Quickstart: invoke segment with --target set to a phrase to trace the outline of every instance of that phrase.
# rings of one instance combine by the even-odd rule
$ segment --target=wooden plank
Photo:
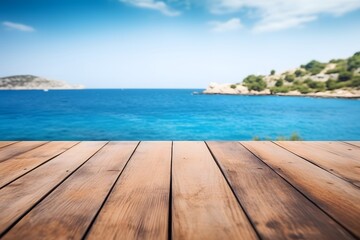
[[[167,239],[168,235],[168,225],[169,205],[170,183],[171,157],[171,142],[141,142],[137,149],[124,170],[105,204],[98,216],[88,235],[88,239]]]
[[[136,142],[111,142],[105,146],[55,190],[45,199],[41,202],[7,233],[3,239],[35,239],[40,237],[43,239],[81,239],[84,235],[88,227],[98,211],[116,180],[133,152],[138,143]]]
[[[278,146],[270,142],[242,142],[242,144],[269,165],[274,170],[288,181],[323,210],[339,222],[359,238],[360,236],[360,193],[359,188],[337,177],[309,162]]]
[[[25,213],[30,209],[74,171],[94,154],[106,143],[104,142],[82,142],[69,150],[15,181],[0,190],[0,236]]]
[[[0,149],[0,162],[2,162],[17,155],[21,154],[35,148],[45,144],[48,142],[40,141],[28,141],[24,142],[20,142],[6,146]]]
[[[236,199],[220,170],[211,155],[204,142],[174,142],[173,151],[173,165],[172,222],[172,237],[175,239],[257,239],[256,233]]]
[[[17,178],[23,175],[52,158],[60,154],[75,145],[78,142],[51,142],[24,153],[16,156],[6,161],[0,162],[0,189],[4,186]]]
[[[337,142],[329,141],[325,142],[315,141],[308,141],[310,142],[304,141],[301,142],[297,141],[282,141],[274,143],[282,143],[291,146],[299,144],[303,146],[299,146],[300,148],[302,147],[311,148],[311,150],[313,150],[317,152],[321,151],[324,154],[332,158],[336,158],[337,161],[341,162],[345,159],[348,158],[354,160],[358,162],[360,161],[360,150],[358,147],[342,142]],[[332,154],[337,156],[332,156],[328,154]]]
[[[16,141],[0,141],[0,148],[10,145],[16,143]]]
[[[254,224],[262,239],[353,239],[350,234],[302,195],[266,165],[241,145],[235,142],[208,142],[208,146],[214,155],[239,200],[247,213]]]
[[[284,142],[275,142],[279,145],[294,153],[299,156],[304,158],[313,163],[335,175],[336,175],[360,187],[360,148],[342,143],[330,142],[295,142],[288,141]]]
[[[348,141],[345,143],[352,145],[359,147],[360,147],[360,141]]]

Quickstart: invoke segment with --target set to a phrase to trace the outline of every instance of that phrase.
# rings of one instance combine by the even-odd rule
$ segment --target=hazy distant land
[[[251,95],[279,95],[302,96],[333,97],[356,98],[360,98],[360,52],[358,52],[346,59],[334,59],[327,63],[322,63],[314,60],[297,68],[280,73],[276,73],[273,69],[269,75],[250,75],[244,79],[241,83],[229,84],[225,84],[211,83],[203,93],[206,94],[228,94]]]
[[[0,78],[0,90],[37,90],[60,89],[81,89],[85,87],[81,85],[72,85],[62,81],[52,80],[36,76],[30,75],[15,75],[17,76],[12,76]]]

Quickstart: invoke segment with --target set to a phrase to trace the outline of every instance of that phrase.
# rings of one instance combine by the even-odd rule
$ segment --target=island
[[[53,89],[51,90],[70,89],[83,89],[84,87],[85,86],[79,85],[72,85],[62,81],[53,80],[49,80],[45,78],[40,77],[31,75],[15,75],[17,76],[12,76],[0,78],[0,90],[48,90]]]
[[[360,52],[358,52],[346,59],[333,59],[326,63],[321,62],[314,60],[297,68],[280,73],[276,73],[273,69],[269,75],[249,75],[239,83],[224,83],[226,84],[211,83],[203,93],[206,94],[224,94],[247,95],[275,95],[298,96],[327,97],[350,98],[360,98]]]

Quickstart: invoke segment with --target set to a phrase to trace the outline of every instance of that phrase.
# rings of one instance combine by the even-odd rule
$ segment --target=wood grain
[[[331,173],[340,177],[360,187],[360,148],[342,143],[330,142],[293,142],[288,141],[284,142],[275,142],[279,145],[294,153],[323,168]]]
[[[346,181],[339,178],[309,162],[278,146],[270,142],[242,142],[242,144],[266,163],[274,170],[288,181],[323,210],[339,222],[359,238],[360,236],[360,193],[359,188]]]
[[[6,146],[0,149],[0,162],[2,162],[15,156],[23,153],[40,146],[48,142],[36,141],[29,141],[31,142],[25,141],[27,142],[17,142],[17,143]]]
[[[10,145],[16,143],[16,141],[0,141],[0,148]]]
[[[7,161],[0,162],[0,188],[22,175],[30,171],[52,158],[58,155],[67,150],[76,144],[78,142],[51,142],[43,145],[34,149],[24,153],[16,156],[12,158]]]
[[[227,183],[211,155],[204,142],[174,142],[173,151],[173,186],[172,203],[173,207],[172,212],[172,238],[177,239],[256,239],[257,236],[246,216]]]
[[[235,142],[208,142],[208,145],[218,162],[226,177],[229,181],[237,197],[254,224],[262,239],[354,239],[344,229],[319,209],[255,156],[241,145]]]
[[[82,142],[64,153],[41,166],[6,186],[0,190],[0,235],[11,225],[16,221],[48,193],[94,154],[106,143],[104,142]]]
[[[106,197],[138,143],[136,142],[111,142],[98,152],[45,199],[40,203],[13,228],[6,235],[3,239],[34,239],[38,238],[47,239],[81,239],[84,235],[88,227],[98,211]]]
[[[360,147],[360,141],[348,141],[345,143],[355,146]]]
[[[137,149],[124,170],[96,220],[88,235],[88,239],[167,239],[168,233],[169,200],[170,188],[171,148],[171,142],[141,142]]]

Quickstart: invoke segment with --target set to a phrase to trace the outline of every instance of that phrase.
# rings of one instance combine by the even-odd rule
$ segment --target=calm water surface
[[[304,140],[360,140],[360,100],[307,98],[301,97],[250,96],[192,95],[191,93],[198,90],[82,90],[60,91],[0,91],[0,140],[251,140],[254,136],[275,138],[279,136],[289,136],[296,131]]]

